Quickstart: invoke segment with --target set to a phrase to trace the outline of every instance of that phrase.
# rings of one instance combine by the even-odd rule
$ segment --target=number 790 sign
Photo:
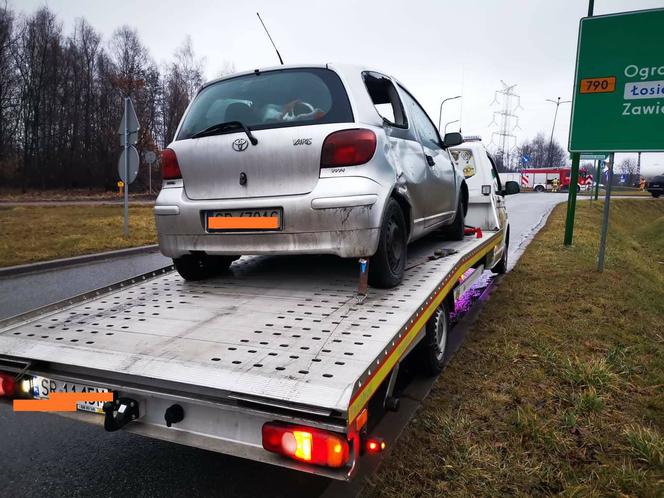
[[[607,93],[614,92],[616,87],[616,77],[612,76],[611,77],[597,78],[589,78],[581,80],[580,93],[584,94],[587,93]]]

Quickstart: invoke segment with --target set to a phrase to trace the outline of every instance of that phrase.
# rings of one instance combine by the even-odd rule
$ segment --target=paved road
[[[126,433],[106,433],[99,428],[44,414],[23,414],[16,416],[7,405],[0,405],[0,496],[194,496],[198,495],[231,496],[319,496],[329,484],[325,479],[209,452],[149,439]],[[0,317],[4,317],[161,267],[170,261],[158,255],[150,254],[124,258],[108,262],[87,264],[72,268],[0,280]],[[553,206],[565,200],[565,195],[545,194],[522,194],[507,198],[513,232],[509,258],[514,263]]]

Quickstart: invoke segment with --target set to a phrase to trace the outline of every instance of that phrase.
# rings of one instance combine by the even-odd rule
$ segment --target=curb
[[[67,267],[85,263],[127,256],[158,251],[158,244],[150,245],[83,255],[69,258],[64,258],[47,261],[0,268],[0,278],[10,276],[21,275],[43,271],[54,269]]]

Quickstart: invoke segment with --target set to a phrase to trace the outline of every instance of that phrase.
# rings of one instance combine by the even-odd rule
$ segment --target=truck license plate
[[[35,377],[33,381],[33,396],[38,399],[48,399],[50,392],[80,392],[84,393],[91,392],[101,393],[110,391],[108,389],[89,386],[41,377]],[[77,410],[103,414],[102,406],[104,402],[86,401],[77,402]]]

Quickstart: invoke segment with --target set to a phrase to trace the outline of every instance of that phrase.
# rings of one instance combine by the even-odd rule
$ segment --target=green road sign
[[[577,61],[570,133],[569,148],[570,152],[619,152],[664,151],[664,9],[648,10],[585,18],[580,21]]]

